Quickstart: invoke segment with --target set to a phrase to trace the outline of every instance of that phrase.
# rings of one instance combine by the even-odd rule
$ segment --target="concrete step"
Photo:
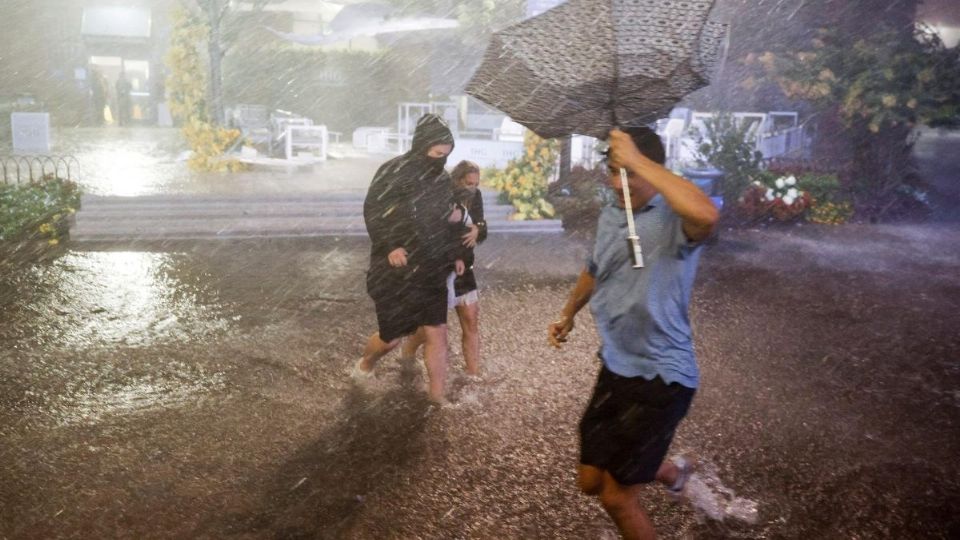
[[[366,235],[366,227],[361,216],[311,216],[305,217],[275,216],[254,218],[230,217],[199,219],[169,220],[163,219],[155,220],[133,219],[111,220],[77,220],[70,232],[71,239],[77,241],[111,239],[165,239],[311,236]],[[499,220],[488,222],[489,234],[516,233],[562,233],[561,221],[556,220],[522,221]]]
[[[132,196],[103,196],[86,194],[81,197],[81,206],[95,207],[135,205],[196,205],[219,204],[281,204],[285,203],[294,204],[348,204],[352,203],[362,206],[365,196],[365,192],[352,191],[348,192],[326,192],[291,194],[251,194],[231,195],[209,194],[175,194]],[[484,206],[500,206],[497,193],[483,191]]]
[[[76,215],[78,222],[132,219],[202,219],[224,217],[292,217],[331,216],[362,216],[362,206],[351,204],[303,204],[280,203],[276,204],[254,204],[232,205],[221,204],[199,205],[167,205],[82,207]],[[497,206],[485,209],[485,216],[488,221],[506,219],[515,211],[511,206]]]
[[[354,228],[303,226],[301,227],[273,228],[256,227],[248,228],[227,228],[220,230],[175,230],[153,229],[138,231],[111,229],[86,230],[80,229],[71,232],[70,238],[72,242],[135,241],[166,240],[188,240],[265,238],[314,237],[345,236],[366,236],[366,228],[358,227]],[[559,234],[563,232],[563,228],[546,226],[536,227],[510,227],[506,226],[489,232],[496,235],[507,234]]]
[[[367,235],[362,214],[363,193],[323,193],[300,195],[241,195],[233,196],[211,195],[159,195],[139,197],[109,197],[85,195],[71,225],[71,239],[77,241],[157,240],[312,236]],[[563,232],[560,220],[513,221],[508,218],[515,212],[512,206],[495,204],[495,194],[484,193],[486,217],[490,234],[512,233],[533,234]]]
[[[200,219],[188,219],[178,220],[129,218],[110,220],[77,220],[72,228],[72,232],[117,230],[138,233],[147,232],[151,230],[166,231],[213,231],[261,228],[267,230],[282,230],[315,227],[348,229],[361,228],[365,230],[364,220],[359,216],[296,216],[244,217],[216,217]],[[517,230],[553,228],[559,226],[560,220],[531,220],[527,221],[498,220],[488,222],[488,228],[491,233],[507,229]]]

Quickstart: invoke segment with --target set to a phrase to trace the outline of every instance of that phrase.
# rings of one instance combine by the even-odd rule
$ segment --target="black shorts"
[[[687,412],[696,390],[676,383],[667,384],[660,376],[650,380],[639,377],[622,377],[602,366],[591,400],[580,422],[580,463],[608,471],[622,486],[652,482],[669,449],[676,428]]]
[[[433,326],[446,324],[448,308],[447,288],[424,288],[408,286],[392,291],[368,290],[374,301],[380,339],[386,342],[414,333],[421,326]]]

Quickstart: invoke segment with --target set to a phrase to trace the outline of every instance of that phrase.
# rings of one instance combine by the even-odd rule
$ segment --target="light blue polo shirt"
[[[680,218],[658,194],[645,207],[634,212],[637,234],[640,239],[644,260],[644,268],[633,268],[627,242],[627,221],[624,209],[611,205],[605,206],[600,214],[594,251],[588,262],[587,270],[596,280],[590,305],[602,342],[599,354],[608,369],[622,376],[652,379],[659,375],[668,383],[675,382],[690,388],[698,388],[699,372],[693,348],[688,308],[702,245],[687,241]]]

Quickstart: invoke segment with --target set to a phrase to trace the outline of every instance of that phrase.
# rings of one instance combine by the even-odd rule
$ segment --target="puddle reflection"
[[[229,323],[217,301],[199,297],[203,292],[196,283],[185,283],[176,277],[178,264],[187,256],[179,254],[133,252],[87,252],[67,254],[48,267],[35,267],[36,279],[52,289],[51,294],[39,298],[27,308],[36,315],[36,340],[57,346],[79,347],[118,343],[129,345],[145,345],[163,341],[190,340],[227,330]]]

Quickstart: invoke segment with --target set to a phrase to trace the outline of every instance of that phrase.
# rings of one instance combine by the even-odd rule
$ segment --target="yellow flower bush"
[[[811,207],[807,212],[807,220],[814,223],[836,225],[843,224],[849,221],[853,214],[853,206],[848,202],[822,202],[814,199]]]
[[[484,175],[487,184],[500,192],[501,200],[512,204],[516,210],[513,216],[514,220],[530,220],[550,218],[555,215],[555,209],[546,199],[548,181],[555,171],[559,143],[555,140],[544,140],[527,130],[524,139],[524,152],[521,158],[511,160],[503,171],[493,170]]]
[[[191,119],[184,124],[182,129],[185,137],[193,150],[193,154],[189,160],[189,165],[195,170],[205,171],[232,172],[244,169],[244,164],[236,160],[221,159],[221,157],[229,146],[233,144],[241,135],[240,130],[223,128],[195,119]]]
[[[239,130],[223,128],[209,121],[206,99],[208,82],[200,47],[207,37],[207,28],[182,8],[177,8],[173,14],[174,28],[171,38],[171,44],[165,59],[170,71],[167,83],[171,113],[182,123],[182,132],[193,153],[188,165],[195,170],[221,172],[243,170],[246,166],[237,160],[223,159],[224,152],[242,136]]]

